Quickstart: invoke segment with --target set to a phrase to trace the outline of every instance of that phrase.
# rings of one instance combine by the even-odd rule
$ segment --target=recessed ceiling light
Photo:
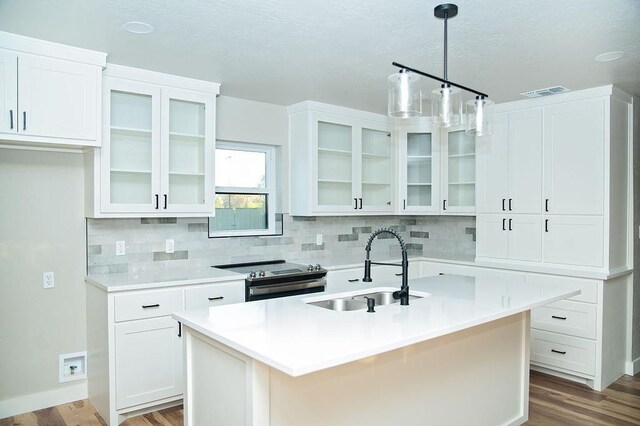
[[[623,57],[624,56],[624,52],[618,51],[610,51],[612,52],[607,52],[600,54],[595,57],[595,60],[599,62],[608,62],[617,60]]]
[[[138,34],[147,34],[153,32],[154,28],[150,25],[146,23],[137,21],[130,21],[123,24],[123,28],[127,31],[131,33]]]

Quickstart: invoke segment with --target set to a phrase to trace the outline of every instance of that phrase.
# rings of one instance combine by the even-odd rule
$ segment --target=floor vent
[[[540,89],[530,91],[522,92],[520,94],[527,97],[537,97],[548,96],[567,92],[570,90],[563,86],[554,86],[551,87]]]

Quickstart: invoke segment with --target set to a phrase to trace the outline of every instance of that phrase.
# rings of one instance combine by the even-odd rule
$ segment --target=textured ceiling
[[[413,0],[225,0],[0,0],[0,30],[106,52],[109,62],[219,82],[222,95],[286,105],[309,99],[378,112],[386,111],[386,78],[396,70],[390,63],[394,61],[441,76],[443,63],[443,23],[432,16],[437,1]],[[613,83],[629,93],[640,95],[640,0],[458,0],[459,15],[449,21],[449,79],[487,93],[497,102],[522,99],[518,92],[561,84],[573,90]],[[136,35],[125,32],[121,24],[131,20],[148,22],[156,31],[147,35]],[[625,56],[619,62],[599,63],[593,60],[597,54],[615,50],[625,51]],[[436,82],[427,81],[424,89],[436,88]]]

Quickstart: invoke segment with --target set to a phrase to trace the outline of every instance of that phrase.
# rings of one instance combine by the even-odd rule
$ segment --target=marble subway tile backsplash
[[[295,217],[283,215],[283,236],[220,238],[208,238],[208,223],[206,218],[112,219],[87,219],[87,274],[130,272],[173,266],[206,267],[213,265],[276,259],[280,258],[294,262],[305,263],[337,264],[356,263],[364,259],[364,247],[372,232],[382,227],[392,228],[402,236],[411,256],[421,255],[439,258],[454,258],[471,260],[475,255],[475,218],[464,216],[419,216],[411,217],[389,216],[339,217]],[[386,259],[400,256],[395,238],[388,234],[380,234],[372,248],[372,258]],[[126,241],[126,255],[115,256],[115,241]],[[165,239],[174,239],[176,252],[169,254],[165,253]],[[322,234],[323,245],[316,245],[316,234]]]

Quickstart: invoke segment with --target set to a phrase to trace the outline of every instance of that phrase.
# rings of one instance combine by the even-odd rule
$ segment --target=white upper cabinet
[[[438,133],[433,133],[427,126],[401,126],[398,132],[400,167],[400,199],[399,208],[402,213],[416,213],[420,214],[429,213],[435,213],[439,211],[440,189],[438,146]]]
[[[35,144],[51,144],[65,146],[100,146],[101,107],[100,105],[101,73],[106,61],[106,54],[84,50],[0,32],[0,113],[0,135],[3,140],[22,145]]]
[[[552,214],[561,214],[602,215],[604,211],[605,194],[604,190],[605,180],[605,98],[597,98],[549,106],[544,109],[544,142],[545,164],[544,194],[547,201],[546,211]]]
[[[441,183],[442,193],[441,214],[448,214],[460,213],[465,214],[474,214],[476,210],[475,203],[476,188],[475,184],[476,178],[476,156],[475,152],[476,144],[475,137],[467,134],[462,130],[450,130],[443,133],[441,162]]]
[[[110,65],[105,76],[103,97],[104,109],[103,148],[89,154],[89,164],[93,167],[88,175],[92,181],[88,186],[93,188],[92,204],[87,206],[87,215],[94,217],[150,217],[166,215],[179,216],[214,216],[214,201],[215,99],[219,84],[195,81],[177,77]]]
[[[390,214],[395,212],[396,189],[397,181],[395,177],[396,149],[391,133],[391,127],[384,116],[313,102],[305,102],[289,107],[290,123],[291,215],[331,215]]]

